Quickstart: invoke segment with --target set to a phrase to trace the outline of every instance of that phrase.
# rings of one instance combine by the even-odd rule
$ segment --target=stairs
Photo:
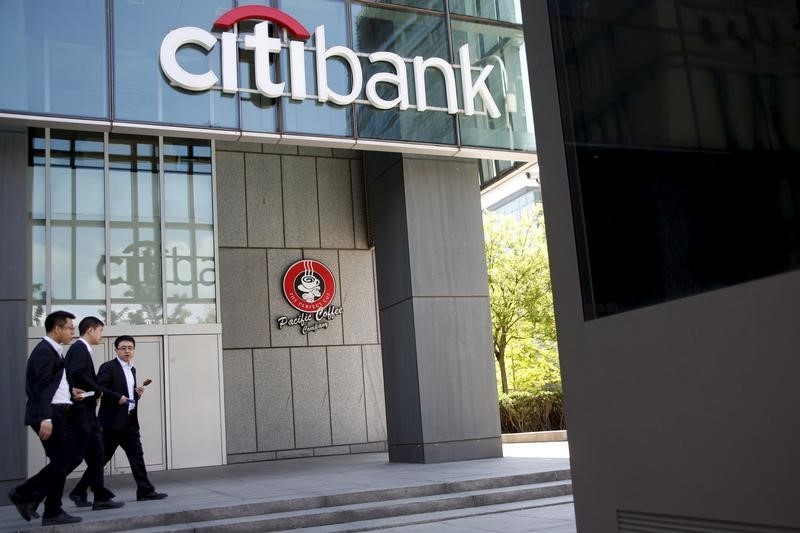
[[[107,531],[174,532],[199,531],[262,532],[304,528],[308,531],[366,531],[396,526],[426,523],[462,517],[565,503],[571,501],[570,470],[553,471],[385,489],[288,499],[164,513],[84,522],[65,527],[60,527],[58,531],[103,532]]]

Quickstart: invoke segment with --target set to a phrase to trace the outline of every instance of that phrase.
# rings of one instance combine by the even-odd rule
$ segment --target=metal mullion
[[[194,198],[194,161],[196,157],[194,145],[190,144],[188,148],[189,152],[189,163],[186,176],[187,180],[187,197],[189,221],[190,256],[193,260],[190,269],[194,283],[192,285],[192,297],[195,301],[199,299],[199,293],[198,289],[199,283],[199,279],[197,267],[197,261],[198,257],[196,232],[197,228]]]
[[[45,288],[46,293],[45,304],[45,316],[51,312],[52,298],[52,270],[51,266],[52,256],[51,199],[51,165],[50,128],[45,128],[45,233],[46,239],[45,254],[46,267]]]
[[[454,64],[456,57],[452,33],[452,28],[450,6],[449,0],[444,0],[444,13],[447,45],[448,49],[448,59],[451,64]],[[461,118],[460,113],[456,113],[452,118],[455,126],[455,145],[460,148],[462,146],[461,123]],[[456,83],[456,99],[458,98],[457,94],[458,92]],[[464,99],[466,95],[462,95],[462,99]],[[463,68],[464,67],[459,64],[459,67]],[[459,73],[463,76],[463,73]]]
[[[105,283],[106,305],[106,325],[109,324],[112,316],[111,303],[110,268],[111,246],[110,231],[111,227],[110,214],[110,134],[104,131],[104,216],[105,242]]]
[[[166,328],[168,324],[167,303],[167,293],[165,237],[166,230],[165,215],[165,180],[166,175],[164,167],[164,136],[158,136],[158,171],[159,181],[158,185],[159,195],[159,221],[160,231],[158,248],[161,259],[162,317],[162,322]],[[167,406],[171,405],[170,368],[169,361],[169,335],[165,329],[165,333],[161,338],[162,358],[161,367],[164,374],[164,404]],[[170,469],[173,463],[172,453],[171,424],[171,409],[165,409],[162,430],[162,441],[164,445],[164,469]]]
[[[219,246],[217,216],[217,198],[216,175],[216,149],[215,145],[216,141],[211,139],[211,166],[212,220],[212,228],[213,248],[214,256],[213,260],[214,264],[215,298],[215,303],[216,323],[221,323],[220,287],[219,280]]]
[[[159,187],[159,223],[160,227],[159,244],[159,253],[161,257],[161,278],[162,300],[162,321],[164,325],[168,324],[167,305],[167,275],[165,240],[166,236],[165,209],[165,178],[166,174],[164,168],[164,136],[158,136],[158,165]]]
[[[76,163],[77,151],[77,141],[74,137],[70,142],[71,151],[70,158],[70,180],[71,197],[70,230],[71,255],[70,298],[74,304],[78,301],[77,292],[77,256],[78,252],[77,247],[78,218],[77,209],[77,186],[78,168]]]

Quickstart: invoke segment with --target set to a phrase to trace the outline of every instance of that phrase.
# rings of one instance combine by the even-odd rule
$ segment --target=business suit
[[[109,461],[118,447],[122,447],[126,454],[137,486],[137,498],[154,493],[155,489],[148,479],[144,461],[139,428],[138,415],[139,394],[135,392],[136,385],[135,368],[131,368],[134,378],[134,408],[130,411],[127,403],[120,405],[119,401],[122,396],[129,397],[128,385],[120,358],[115,358],[102,364],[97,374],[97,384],[105,390],[101,400],[98,416],[102,429],[104,453],[103,465]],[[91,474],[86,471],[72,492],[85,492],[90,483]]]
[[[50,461],[41,471],[13,490],[15,498],[21,501],[34,502],[45,500],[43,519],[55,517],[63,513],[61,499],[66,477],[80,459],[75,450],[73,440],[73,428],[74,420],[70,412],[70,406],[66,403],[55,405],[52,402],[64,374],[64,362],[61,356],[48,341],[42,340],[33,350],[28,360],[26,372],[26,399],[25,424],[30,426],[38,436],[43,421],[50,419],[52,423],[52,432],[47,440],[41,441],[46,454]]]
[[[105,487],[103,478],[104,456],[104,451],[102,430],[96,416],[96,402],[106,390],[97,381],[94,365],[88,345],[83,339],[78,339],[69,349],[65,358],[65,363],[70,382],[73,386],[85,391],[94,391],[95,396],[73,402],[75,423],[74,438],[76,451],[85,459],[87,465],[86,476],[94,495],[95,502],[110,500],[116,495]],[[70,495],[82,500],[86,500],[86,491],[80,492],[73,490]]]

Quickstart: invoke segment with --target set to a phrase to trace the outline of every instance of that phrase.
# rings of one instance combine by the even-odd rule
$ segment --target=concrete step
[[[166,512],[132,515],[126,512],[105,511],[103,516],[94,517],[77,524],[59,527],[59,531],[69,532],[144,531],[212,531],[216,530],[239,531],[260,531],[315,526],[486,505],[571,494],[570,470],[553,471],[408,486],[365,491],[263,501],[254,500],[247,503],[203,508],[174,508]],[[34,527],[23,531],[50,531]]]
[[[560,496],[476,507],[407,515],[378,519],[298,529],[294,530],[299,533],[352,533],[431,524],[464,518],[484,516],[533,509],[572,504],[574,499],[571,495]]]
[[[155,531],[176,533],[189,531],[200,532],[264,532],[357,523],[375,520],[485,507],[514,502],[528,502],[516,508],[530,508],[530,502],[539,499],[570,495],[572,488],[569,480],[542,483],[431,495],[419,497],[370,502],[262,515],[188,523],[167,527],[140,529],[137,533],[150,533]],[[432,521],[423,516],[422,521]]]

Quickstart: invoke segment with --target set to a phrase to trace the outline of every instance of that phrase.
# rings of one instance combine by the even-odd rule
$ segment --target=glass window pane
[[[160,208],[158,170],[158,138],[141,136],[111,135],[109,144],[110,162],[109,184],[111,193],[110,212],[110,265],[108,277],[112,306],[109,324],[161,324],[163,304],[161,283]]]
[[[478,17],[513,22],[518,23],[522,23],[520,4],[519,0],[450,0],[449,4],[449,8],[452,13],[468,15]]]
[[[222,94],[220,87],[204,92],[186,91],[173,86],[163,74],[159,62],[159,52],[162,40],[172,30],[178,27],[194,26],[210,31],[219,15],[234,7],[232,0],[194,0],[188,3],[177,0],[164,0],[157,2],[114,0],[114,50],[115,72],[114,82],[116,119],[229,128],[238,127],[237,102],[235,96]],[[217,44],[209,53],[191,45],[182,47],[177,52],[178,63],[187,71],[198,74],[211,70],[221,77],[221,45]]]
[[[105,3],[94,0],[4,0],[0,5],[0,70],[6,74],[0,87],[0,106],[2,110],[101,118],[108,118],[108,103],[107,40]]]
[[[105,193],[103,175],[103,135],[99,133],[52,130],[50,134],[51,163],[50,168],[50,241],[51,310],[62,309],[75,313],[78,319],[88,315],[104,317],[106,292],[104,275],[105,255]]]
[[[367,2],[390,4],[414,7],[433,10],[444,11],[444,0],[364,0]]]
[[[193,190],[194,196],[193,200],[194,214],[194,219],[197,223],[208,224],[213,224],[212,191],[212,180],[210,174],[196,174],[193,180]]]
[[[103,226],[86,226],[76,221],[66,222],[54,222],[51,228],[51,263],[52,295],[51,310],[60,309],[72,311],[80,318],[88,315],[105,316],[105,286],[103,274],[105,241],[104,237],[105,231]]]
[[[46,229],[43,223],[33,225],[31,229],[31,238],[32,242],[31,255],[31,285],[30,298],[31,320],[30,325],[37,326],[43,326],[46,313],[45,304],[46,306]]]
[[[283,132],[297,133],[348,136],[353,136],[352,115],[352,106],[338,106],[329,102],[322,104],[316,100],[317,91],[317,80],[314,54],[309,50],[305,54],[306,87],[309,97],[302,101],[296,101],[289,98],[283,98],[281,103],[283,116]],[[305,26],[312,35],[306,46],[316,46],[314,31],[319,26],[325,26],[325,45],[327,49],[337,45],[347,46],[347,26],[346,11],[341,0],[279,0],[279,7]],[[348,94],[352,88],[352,76],[349,69],[344,62],[331,58],[326,64],[327,68],[328,88],[340,94]],[[281,79],[289,80],[288,59],[280,63]],[[244,121],[247,121],[247,112],[243,112]],[[291,89],[287,83],[285,93]],[[247,108],[243,100],[243,109]]]
[[[29,288],[29,325],[42,326],[46,315],[46,217],[45,151],[45,131],[41,129],[31,129],[29,134],[28,181],[28,196],[30,236],[31,240],[30,253],[30,260],[31,284]]]
[[[103,133],[77,132],[54,130],[51,133],[51,179],[50,200],[51,217],[55,220],[88,220],[103,221],[105,211],[103,173],[104,162],[103,145]]]
[[[167,323],[213,323],[217,321],[216,314],[215,251],[213,229],[212,186],[210,158],[211,154],[209,141],[197,141],[164,139],[165,159],[165,229],[164,244],[167,305]]]
[[[353,4],[353,22],[354,44],[357,52],[366,53],[385,51],[394,53],[403,58],[406,68],[406,82],[409,93],[410,105],[416,106],[416,98],[413,65],[410,58],[416,57],[449,59],[445,18],[441,16],[410,13],[368,5]],[[434,68],[428,68],[425,74],[425,91],[429,109],[422,113],[413,108],[402,112],[397,108],[380,110],[370,105],[357,105],[359,137],[451,144],[456,144],[454,116],[447,113],[447,101],[444,75]],[[380,71],[396,74],[396,67],[385,62],[370,63],[367,58],[361,58],[365,81]],[[397,86],[389,83],[381,83],[376,86],[376,91],[383,100],[392,101],[398,97]]]
[[[189,223],[191,200],[189,194],[189,188],[188,184],[190,177],[184,174],[171,173],[165,181],[165,220],[169,222],[178,222]]]
[[[474,116],[459,115],[462,145],[530,151],[535,150],[532,108],[522,31],[517,29],[452,20],[454,55],[462,45],[469,45],[472,63],[472,79],[476,78],[481,69],[489,65],[493,67],[486,84],[500,112],[500,117],[495,119],[477,112]],[[475,97],[476,110],[483,111],[482,98]]]

